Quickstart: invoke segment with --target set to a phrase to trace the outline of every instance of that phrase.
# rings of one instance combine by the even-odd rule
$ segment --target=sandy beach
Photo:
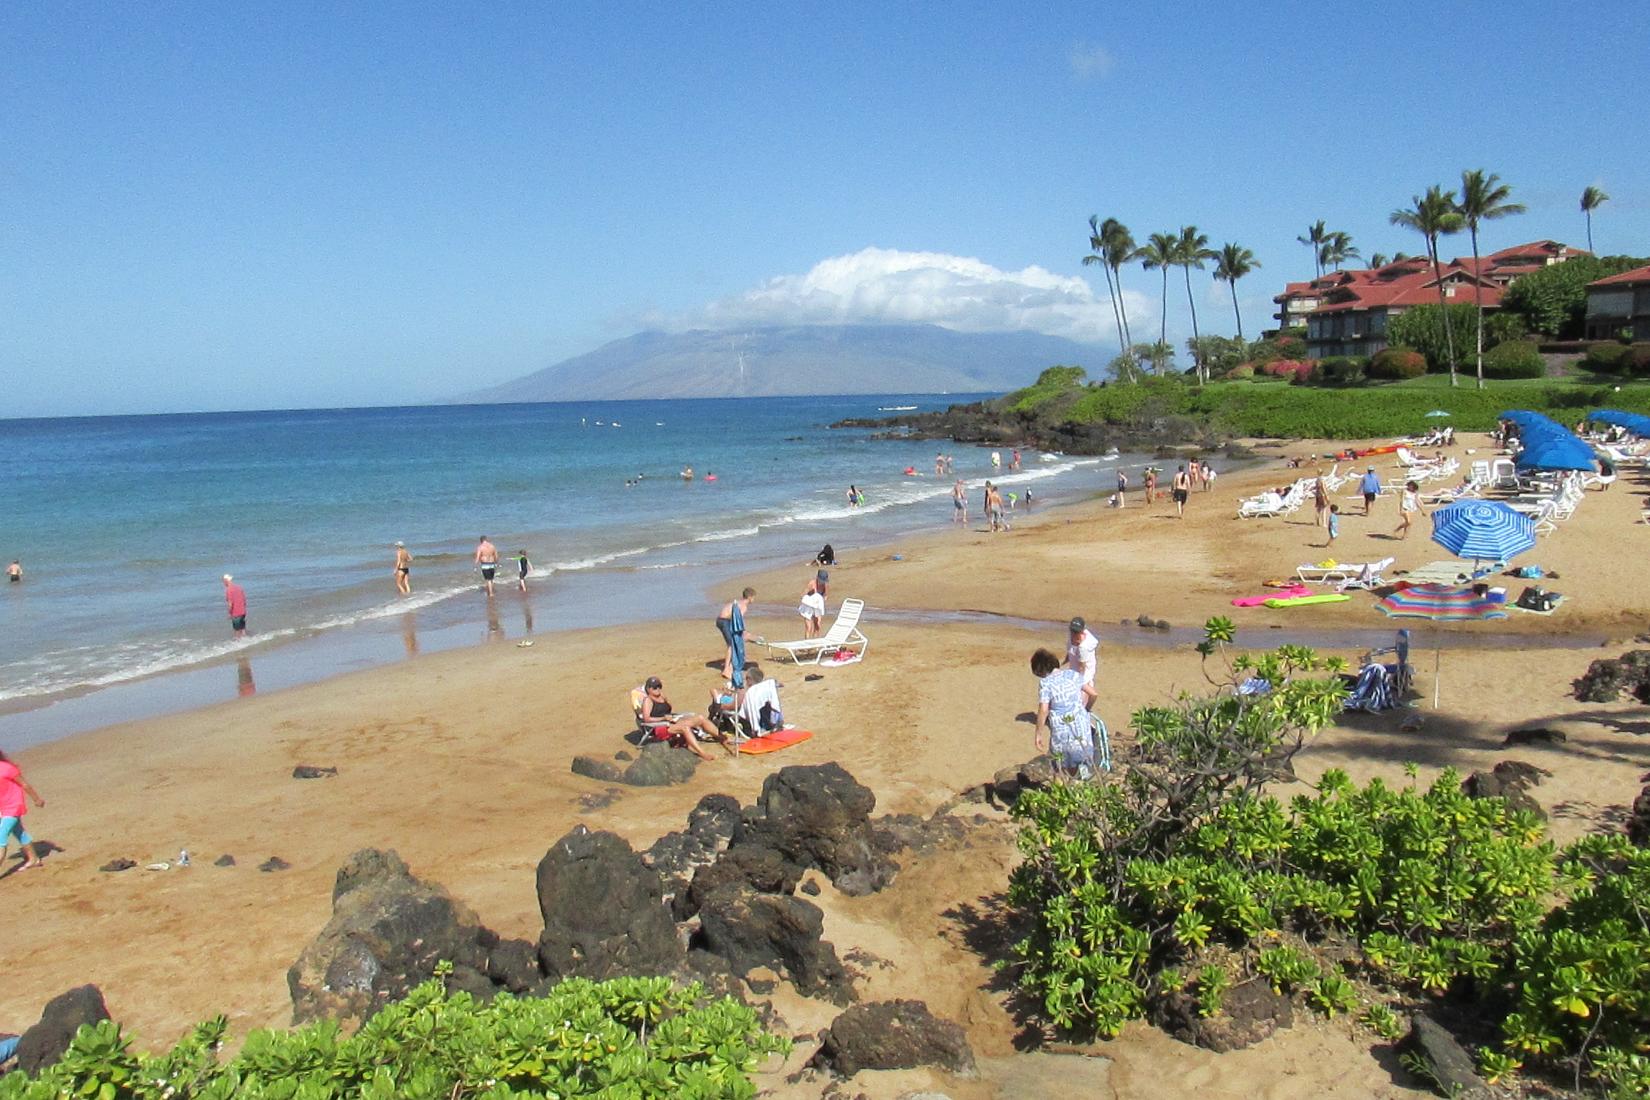
[[[838,761],[878,796],[877,812],[928,813],[1000,768],[1031,757],[1036,684],[1025,664],[1034,647],[1063,648],[1065,620],[1080,613],[1102,629],[1100,712],[1123,741],[1131,710],[1206,686],[1188,633],[1214,614],[1263,631],[1316,631],[1351,658],[1403,624],[1376,613],[1367,594],[1348,603],[1287,611],[1233,609],[1228,602],[1308,561],[1398,558],[1389,574],[1443,558],[1423,518],[1406,541],[1395,541],[1396,499],[1384,496],[1369,520],[1345,496],[1343,535],[1331,553],[1309,509],[1283,519],[1237,520],[1237,497],[1298,476],[1275,458],[1193,494],[1183,521],[1167,501],[1112,510],[1103,500],[1015,517],[1014,531],[944,530],[866,552],[839,545],[829,599],[865,598],[869,656],[816,679],[750,654],[783,680],[787,717],[816,732],[812,740],[778,754],[707,762],[688,784],[660,789],[617,788],[570,773],[571,757],[627,749],[628,689],[655,673],[679,707],[703,708],[721,652],[708,601],[703,619],[540,636],[534,646],[484,645],[25,749],[16,758],[48,804],[28,816],[31,832],[58,847],[43,869],[0,879],[8,911],[6,980],[0,987],[0,1031],[29,1025],[50,996],[87,981],[100,985],[115,1016],[148,1047],[170,1042],[195,1021],[224,1011],[234,1033],[290,1022],[285,970],[328,918],[333,875],[348,853],[367,846],[394,847],[420,876],[442,883],[503,935],[533,938],[540,928],[532,872],[548,846],[577,823],[615,832],[641,848],[675,827],[703,794],[722,791],[748,803],[779,766]],[[1559,840],[1616,825],[1650,764],[1650,716],[1641,705],[1577,703],[1569,685],[1596,657],[1616,655],[1645,626],[1650,580],[1636,562],[1650,530],[1636,523],[1650,481],[1630,472],[1518,561],[1539,562],[1567,601],[1555,614],[1449,627],[1434,710],[1432,627],[1416,629],[1418,709],[1350,718],[1320,734],[1296,763],[1307,780],[1329,767],[1401,781],[1405,762],[1470,771],[1506,759],[1526,760],[1553,773],[1534,792]],[[892,888],[863,898],[840,896],[821,879],[826,939],[887,962],[863,968],[862,999],[911,996],[964,1025],[981,1061],[981,1078],[963,1082],[932,1071],[860,1074],[851,1089],[878,1098],[931,1087],[961,1100],[1029,1094],[1042,1078],[1125,1096],[1398,1096],[1389,1055],[1371,1055],[1372,1038],[1344,1022],[1304,1022],[1253,1049],[1217,1058],[1139,1024],[1085,1058],[1020,1053],[1006,992],[970,933],[970,914],[998,906],[1015,853],[1006,813],[969,803],[954,812],[986,817],[971,843],[910,858]],[[803,565],[750,580],[760,591],[750,633],[800,637],[794,599],[813,570]],[[781,988],[772,1000],[791,1035],[823,1028],[838,1010]],[[760,1077],[770,1096],[819,1097],[824,1078],[783,1079],[812,1049],[801,1043],[791,1065]],[[1503,748],[1506,732],[1534,725],[1564,731],[1564,743]],[[1172,636],[1121,624],[1142,614],[1171,622]],[[296,764],[338,767],[334,778],[294,781]],[[193,867],[146,871],[187,847]],[[1306,442],[1261,454],[1309,454],[1329,447]],[[119,856],[141,865],[118,875],[97,870]],[[274,855],[292,868],[261,874],[256,865]]]

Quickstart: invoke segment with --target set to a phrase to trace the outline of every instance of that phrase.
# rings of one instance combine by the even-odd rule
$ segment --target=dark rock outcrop
[[[88,984],[68,990],[47,1003],[38,1022],[20,1035],[16,1056],[19,1069],[32,1077],[57,1062],[67,1049],[81,1026],[111,1018],[98,986]]]
[[[258,866],[259,872],[275,872],[290,869],[291,864],[278,856],[271,856]]]
[[[685,920],[697,914],[708,898],[721,891],[747,889],[760,893],[789,894],[794,892],[802,871],[771,848],[752,846],[731,848],[715,862],[698,868],[686,890],[678,894],[674,908],[676,919]]]
[[[658,840],[643,853],[645,861],[664,876],[688,876],[696,868],[712,861],[731,838],[739,822],[741,810],[737,800],[725,794],[711,794],[703,797],[689,813],[687,829],[670,832]]]
[[[887,1070],[934,1066],[968,1077],[976,1074],[975,1058],[961,1025],[934,1016],[923,1002],[912,1000],[878,1002],[851,1007],[838,1016],[822,1035],[822,1044],[813,1062],[844,1076],[852,1076],[862,1070]]]
[[[1052,758],[1045,754],[1022,763],[999,770],[987,786],[987,801],[1005,807],[1012,806],[1023,790],[1045,788],[1054,782],[1055,776]]]
[[[891,882],[899,866],[878,850],[869,814],[875,805],[875,795],[834,762],[821,765],[786,767],[767,778],[755,807],[747,809],[733,838],[732,847],[755,846],[772,848],[800,869],[817,868],[825,873],[842,892],[855,897],[879,890]]]
[[[1507,760],[1498,762],[1490,772],[1474,772],[1461,784],[1462,792],[1473,798],[1502,798],[1510,808],[1530,812],[1545,821],[1547,816],[1540,804],[1528,792],[1529,788],[1540,784],[1543,778],[1551,774],[1545,770],[1524,762]]]
[[[1225,994],[1220,1011],[1208,1018],[1200,1014],[1196,996],[1188,992],[1179,991],[1161,996],[1152,1006],[1152,1020],[1174,1037],[1190,1044],[1220,1053],[1245,1048],[1268,1038],[1278,1029],[1292,1026],[1294,1010],[1289,999],[1273,990],[1268,981],[1252,980],[1237,985]]]
[[[570,767],[574,773],[605,782],[615,782],[638,787],[664,786],[685,782],[695,774],[700,759],[693,753],[658,741],[642,745],[635,759],[623,767],[611,760],[587,754],[575,756]]]
[[[236,860],[233,855],[226,853],[213,860],[213,865],[220,868],[227,868],[236,866]]]
[[[300,765],[294,767],[292,774],[293,779],[314,779],[330,777],[335,777],[338,773],[338,768],[330,766]]]
[[[624,975],[668,974],[682,962],[683,950],[664,902],[661,878],[624,840],[609,832],[590,832],[581,825],[556,842],[539,863],[536,882],[540,909],[545,925],[536,949],[544,974],[555,979],[577,976],[599,980]]]
[[[138,866],[136,861],[125,857],[118,857],[102,865],[99,870],[105,872],[121,872]]]
[[[1579,701],[1596,703],[1617,701],[1623,693],[1642,703],[1650,703],[1650,650],[1632,650],[1615,659],[1603,659],[1592,662],[1585,674],[1574,683],[1575,695]]]
[[[530,941],[514,939],[504,939],[495,944],[488,953],[485,965],[485,974],[490,981],[518,995],[533,989],[543,977],[538,958],[536,945]]]
[[[1423,1060],[1432,1079],[1427,1082],[1444,1095],[1464,1100],[1488,1100],[1492,1093],[1487,1084],[1477,1075],[1474,1060],[1449,1032],[1421,1012],[1412,1014],[1412,1030],[1399,1045],[1402,1050],[1415,1053]]]
[[[748,888],[736,887],[717,891],[705,899],[699,911],[700,927],[693,945],[726,960],[733,973],[742,976],[761,966],[784,971],[800,993],[846,1004],[854,998],[851,980],[830,942],[822,940],[823,913],[815,904],[793,896],[758,893]]]
[[[288,971],[288,983],[294,1006],[295,1024],[317,1018],[362,1019],[433,975],[438,961],[453,962],[456,974],[448,986],[480,992],[493,986],[485,977],[489,950],[498,943],[496,936],[482,926],[475,914],[439,886],[418,880],[395,852],[368,849],[356,852],[338,872],[333,893],[333,917]]]

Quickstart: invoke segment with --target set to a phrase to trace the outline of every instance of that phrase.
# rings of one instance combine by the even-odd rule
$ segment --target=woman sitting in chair
[[[703,759],[713,759],[712,755],[699,743],[707,740],[719,742],[731,753],[735,751],[726,734],[708,719],[699,715],[674,713],[658,677],[649,677],[645,682],[638,712],[638,719],[644,731],[659,740],[664,740],[674,746],[685,747]]]

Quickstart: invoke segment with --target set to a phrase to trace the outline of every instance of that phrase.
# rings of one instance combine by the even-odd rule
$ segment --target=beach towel
[[[746,660],[745,637],[745,620],[738,601],[733,601],[730,614],[730,623],[732,658],[731,682],[736,689],[745,687],[745,675],[744,668]]]
[[[769,679],[753,685],[747,689],[741,709],[741,716],[747,729],[763,734],[777,730],[783,726],[783,716],[781,710],[777,681]]]
[[[765,754],[783,749],[810,739],[814,734],[810,731],[793,728],[787,728],[744,741],[739,746],[739,753],[744,754]]]
[[[1343,709],[1347,711],[1359,710],[1374,713],[1393,708],[1397,702],[1389,669],[1383,664],[1373,663],[1364,667],[1360,672],[1351,691],[1344,702]]]
[[[1342,594],[1319,594],[1284,598],[1269,598],[1264,601],[1264,606],[1271,608],[1278,609],[1329,603],[1347,602],[1352,598]]]
[[[1262,605],[1273,599],[1284,599],[1312,595],[1314,590],[1307,585],[1294,584],[1266,594],[1235,598],[1230,601],[1233,606],[1242,607],[1252,607]]]

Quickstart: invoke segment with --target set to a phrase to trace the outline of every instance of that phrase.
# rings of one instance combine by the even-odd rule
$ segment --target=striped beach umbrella
[[[1391,617],[1417,617],[1439,622],[1484,620],[1508,617],[1505,607],[1477,594],[1469,587],[1428,584],[1399,589],[1377,601],[1377,607]]]
[[[1439,508],[1432,513],[1433,541],[1457,557],[1504,562],[1532,548],[1536,543],[1535,520],[1500,501],[1464,500]]]

